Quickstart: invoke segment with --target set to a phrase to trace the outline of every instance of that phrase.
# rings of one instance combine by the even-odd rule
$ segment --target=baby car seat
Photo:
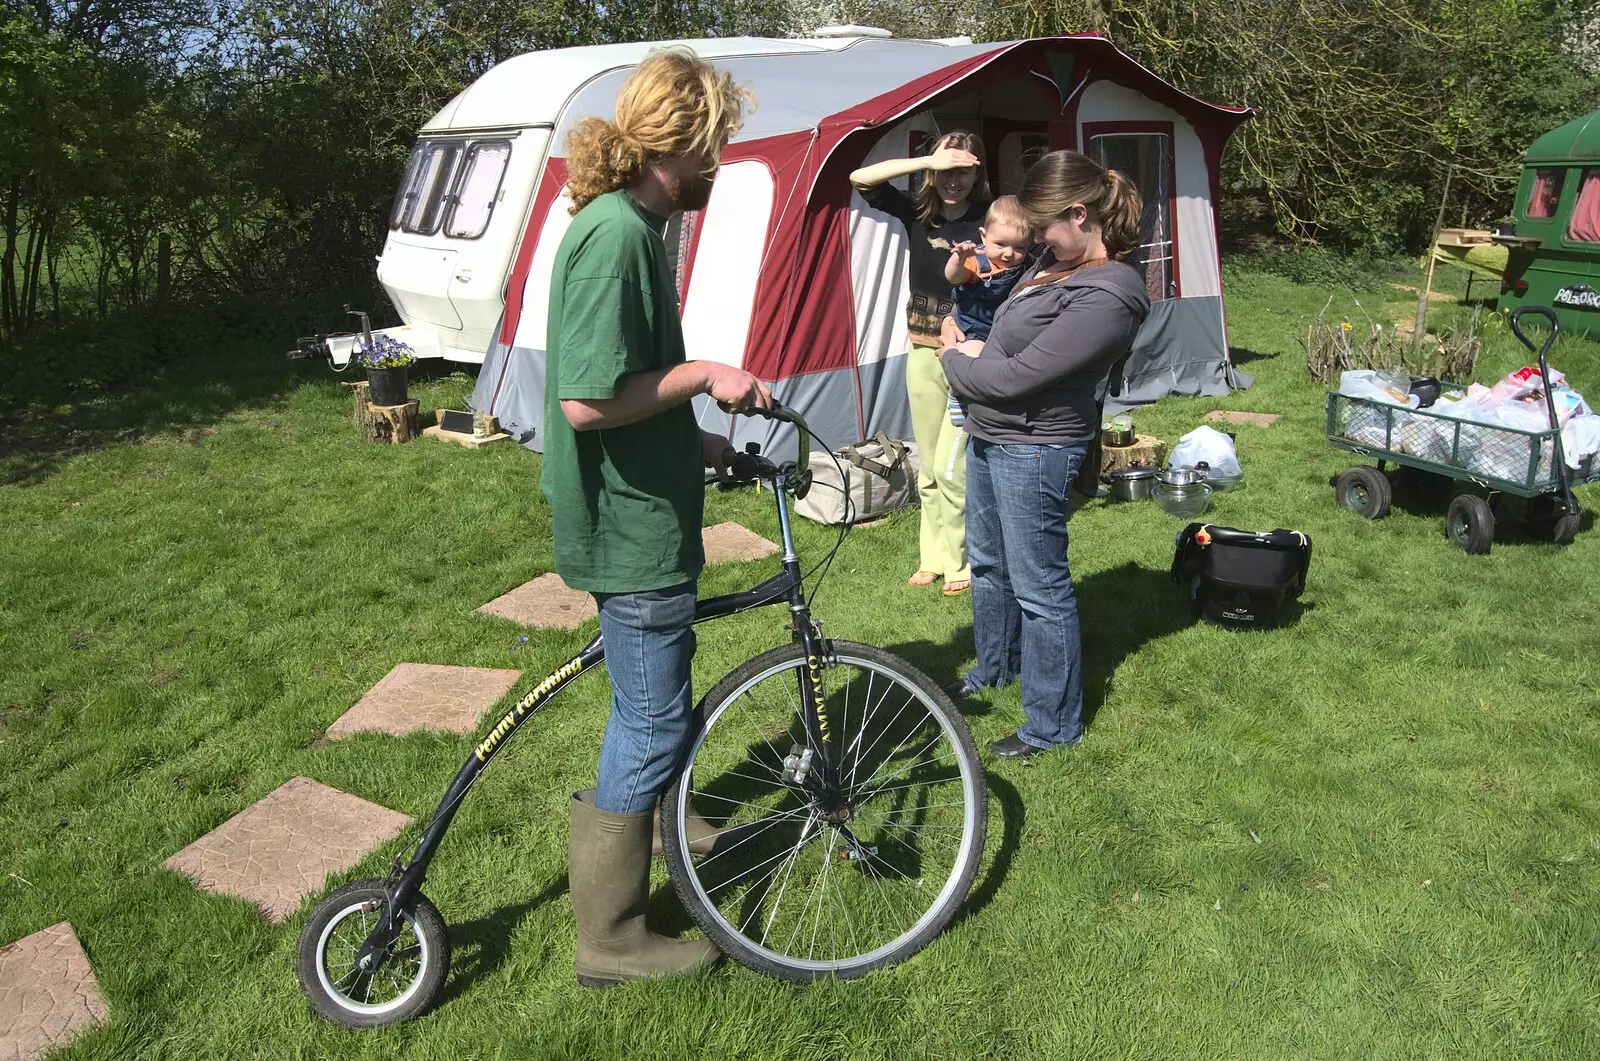
[[[1311,540],[1302,532],[1280,529],[1268,532],[1255,532],[1192,522],[1178,535],[1171,576],[1187,590],[1193,614],[1217,625],[1233,628],[1272,628],[1284,599],[1297,599],[1304,590],[1311,554]]]

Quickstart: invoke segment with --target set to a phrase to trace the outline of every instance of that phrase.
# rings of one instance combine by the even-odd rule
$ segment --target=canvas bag
[[[918,458],[915,444],[887,438],[882,431],[876,437],[838,450],[831,455],[814,453],[808,460],[813,482],[805,496],[795,502],[795,513],[826,525],[867,522],[915,501]]]

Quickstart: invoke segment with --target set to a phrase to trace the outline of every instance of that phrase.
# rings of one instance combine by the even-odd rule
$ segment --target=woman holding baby
[[[1130,180],[1074,151],[1056,151],[1045,156],[1026,173],[1017,199],[1045,250],[1022,274],[994,317],[987,343],[964,342],[938,354],[952,393],[966,404],[965,431],[971,436],[966,481],[966,538],[971,563],[976,664],[950,692],[960,696],[1020,679],[1025,720],[1017,732],[990,745],[992,755],[1027,759],[1051,748],[1075,744],[1083,737],[1082,645],[1068,559],[1068,491],[1099,430],[1099,403],[1114,365],[1127,355],[1150,307],[1145,282],[1138,271],[1119,260],[1139,245],[1140,196]]]

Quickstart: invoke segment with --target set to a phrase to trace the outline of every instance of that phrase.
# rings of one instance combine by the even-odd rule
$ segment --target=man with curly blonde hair
[[[689,972],[712,963],[719,955],[708,941],[671,939],[649,932],[645,922],[654,812],[689,735],[696,580],[704,562],[701,538],[706,463],[725,472],[727,439],[699,431],[688,401],[701,393],[736,409],[771,406],[770,390],[749,373],[715,361],[686,359],[675,284],[662,239],[670,213],[706,207],[723,149],[740,127],[750,93],[686,50],[653,51],[619,90],[614,119],[585,118],[571,132],[567,147],[574,218],[558,250],[551,282],[547,337],[545,457],[541,484],[550,504],[556,568],[569,587],[590,591],[597,601],[612,689],[612,707],[602,744],[596,789],[572,796],[568,884],[579,929],[575,965],[578,981],[588,987]],[[701,847],[715,844],[715,832],[702,822],[690,838]]]

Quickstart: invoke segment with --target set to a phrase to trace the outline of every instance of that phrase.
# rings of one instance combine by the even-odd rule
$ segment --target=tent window
[[[1568,240],[1600,244],[1600,169],[1591,168],[1584,171],[1581,185],[1572,213],[1567,236]]]
[[[1116,133],[1093,136],[1090,141],[1090,154],[1100,165],[1120,171],[1135,183],[1143,202],[1140,246],[1126,261],[1144,273],[1149,298],[1153,301],[1177,296],[1174,264],[1172,158],[1170,137],[1163,133]]]
[[[399,212],[400,228],[408,233],[431,235],[438,231],[446,207],[446,194],[451,185],[464,146],[458,141],[429,141],[417,146],[420,156],[409,186],[402,197],[408,202]]]
[[[1549,218],[1553,216],[1559,201],[1564,182],[1565,170],[1557,168],[1535,170],[1535,178],[1526,209],[1526,217],[1531,218]]]
[[[679,306],[681,312],[687,292],[689,273],[689,263],[694,244],[694,236],[701,217],[701,211],[682,211],[670,216],[664,235],[668,261],[672,268]]]
[[[498,197],[511,150],[509,140],[474,142],[467,151],[445,225],[445,236],[461,239],[478,239],[485,232]]]

